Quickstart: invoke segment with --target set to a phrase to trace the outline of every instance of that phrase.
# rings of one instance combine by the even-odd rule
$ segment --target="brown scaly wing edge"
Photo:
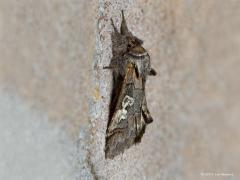
[[[128,117],[120,122],[122,123],[117,123],[115,119],[114,118],[110,119],[110,120],[106,134],[105,156],[107,158],[113,159],[118,154],[123,153],[125,149],[127,149],[136,143],[140,142],[141,138],[145,131],[146,126],[144,121],[141,121],[141,113],[137,116],[126,116]],[[129,86],[131,86],[130,91],[134,89],[134,78],[136,78],[136,71],[134,66],[131,62],[127,64],[127,69],[123,84],[122,85],[113,117],[118,110],[122,108],[122,102],[126,94],[127,85],[128,87],[128,92],[129,90]],[[131,82],[133,83],[128,83]]]

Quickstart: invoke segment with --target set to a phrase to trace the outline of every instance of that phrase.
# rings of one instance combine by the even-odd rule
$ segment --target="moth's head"
[[[131,55],[141,57],[141,56],[145,56],[147,54],[146,50],[142,47],[143,43],[143,41],[132,34],[129,30],[127,26],[127,24],[125,18],[123,10],[122,12],[122,17],[121,30],[121,34],[126,37],[127,41],[127,52]]]
[[[129,54],[134,56],[141,57],[147,55],[147,51],[142,47],[143,41],[138,38],[134,36],[129,36],[127,37],[128,43],[127,50]]]
[[[124,16],[124,12],[122,10],[122,21],[120,29],[120,32],[119,32],[114,24],[112,19],[111,18],[112,25],[114,29],[114,32],[117,38],[116,42],[121,44],[116,47],[114,52],[122,52],[119,54],[123,53],[127,53],[134,56],[139,57],[141,57],[147,55],[147,51],[142,47],[143,43],[143,41],[132,34],[129,30]],[[121,46],[121,50],[120,48]]]

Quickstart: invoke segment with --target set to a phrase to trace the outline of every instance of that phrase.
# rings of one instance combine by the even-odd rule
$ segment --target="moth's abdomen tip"
[[[118,150],[113,150],[115,151],[111,150],[108,150],[110,151],[105,151],[105,158],[108,159],[115,159],[113,158],[121,153],[116,151]],[[122,151],[122,153],[123,153],[123,152]]]
[[[114,156],[106,152],[105,153],[105,158],[108,159],[113,159],[114,157]]]

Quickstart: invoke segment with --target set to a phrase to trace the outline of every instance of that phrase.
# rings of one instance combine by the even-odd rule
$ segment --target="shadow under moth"
[[[112,19],[111,22],[114,30],[111,35],[112,41],[112,50],[113,56],[109,66],[103,68],[112,70],[113,78],[113,84],[111,97],[109,119],[106,134],[105,157],[111,159],[118,155],[133,145],[140,142],[146,128],[146,125],[152,122],[153,120],[148,109],[145,94],[145,85],[148,75],[156,75],[156,71],[151,68],[150,57],[146,50],[142,46],[144,42],[132,34],[128,29],[123,11],[122,12],[122,20],[120,29],[120,33],[117,29]]]

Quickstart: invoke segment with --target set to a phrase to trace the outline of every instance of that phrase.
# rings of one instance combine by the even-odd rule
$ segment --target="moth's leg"
[[[149,72],[149,75],[152,76],[156,76],[157,74],[157,73],[152,67]]]
[[[107,66],[103,66],[103,69],[111,69],[115,71],[117,68],[117,59],[113,58],[112,57],[110,64]]]
[[[152,118],[147,106],[146,97],[144,93],[144,95],[142,105],[142,113],[145,123],[149,124],[149,123],[153,122],[153,118]]]
[[[103,69],[113,69],[113,67],[109,66],[104,66]]]

